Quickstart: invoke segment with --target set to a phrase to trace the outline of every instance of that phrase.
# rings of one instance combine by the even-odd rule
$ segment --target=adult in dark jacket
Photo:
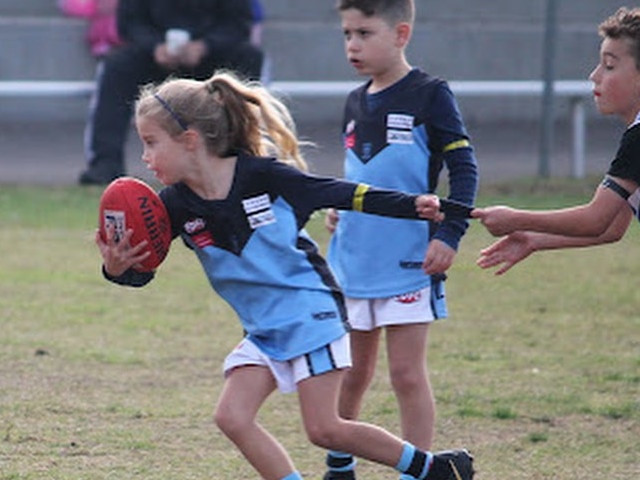
[[[109,52],[98,69],[96,91],[90,105],[89,116],[85,132],[86,169],[80,174],[79,183],[84,185],[105,184],[125,173],[124,147],[129,131],[133,104],[141,85],[161,81],[170,76],[190,77],[197,79],[208,79],[217,68],[226,68],[252,79],[259,79],[263,58],[262,50],[250,43],[250,33],[254,19],[250,0],[120,0],[117,12],[118,31],[125,44]],[[171,29],[180,29],[189,32],[189,41],[174,53],[166,42],[166,32]]]

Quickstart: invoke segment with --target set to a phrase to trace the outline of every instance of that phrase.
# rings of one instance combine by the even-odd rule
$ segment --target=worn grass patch
[[[194,256],[177,241],[154,282],[141,290],[121,288],[103,281],[99,271],[99,255],[93,243],[99,189],[10,187],[0,188],[0,250],[0,445],[0,479],[243,479],[258,478],[232,446],[216,429],[210,418],[222,383],[221,362],[243,333],[233,313],[211,290]],[[466,446],[476,455],[477,479],[532,480],[606,478],[610,480],[640,477],[637,443],[640,436],[640,307],[636,278],[640,263],[639,233],[635,224],[621,243],[590,249],[537,254],[501,278],[474,266],[478,251],[494,240],[477,224],[472,224],[447,283],[451,318],[436,325],[431,332],[429,365],[438,405],[437,448]],[[532,207],[569,205],[589,199],[596,179],[585,181],[524,181],[482,190],[478,204],[502,203]],[[306,479],[322,477],[324,452],[310,445],[301,430],[295,395],[273,395],[260,418],[286,446]],[[383,356],[362,417],[397,432],[397,408],[387,380]],[[389,470],[361,460],[359,477],[373,480],[396,477]],[[324,246],[327,237],[317,216],[308,227]]]

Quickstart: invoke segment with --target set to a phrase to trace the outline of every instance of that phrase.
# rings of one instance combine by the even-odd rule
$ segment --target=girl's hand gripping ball
[[[147,272],[155,270],[162,262],[168,253],[172,237],[170,219],[163,202],[155,191],[143,181],[132,177],[122,177],[115,180],[108,185],[101,196],[99,204],[99,233],[102,240],[107,242],[106,226],[110,225],[113,229],[116,242],[123,238],[128,230],[133,231],[130,241],[132,247],[146,240],[150,254],[139,264],[133,267],[138,271]]]

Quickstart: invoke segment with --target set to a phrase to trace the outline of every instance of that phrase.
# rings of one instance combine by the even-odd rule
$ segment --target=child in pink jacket
[[[117,30],[116,19],[116,11],[118,0],[59,0],[59,8],[65,15],[77,17],[85,18],[89,21],[86,37],[89,44],[92,55],[99,58],[106,54],[110,48],[121,43]]]

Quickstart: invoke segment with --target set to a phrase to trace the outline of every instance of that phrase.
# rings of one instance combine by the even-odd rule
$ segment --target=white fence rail
[[[586,122],[585,101],[592,97],[592,84],[588,81],[563,80],[554,82],[554,96],[569,98],[571,107],[572,139],[572,176],[579,178],[583,177],[585,173]],[[450,81],[449,84],[456,97],[542,97],[545,82],[536,80],[514,80],[512,81]],[[2,80],[0,84],[0,97],[31,97],[42,96],[72,97],[92,94],[95,87],[94,81],[59,81],[37,80],[12,81]],[[295,97],[315,97],[344,96],[361,82],[341,81],[273,81],[268,85],[272,91]]]

